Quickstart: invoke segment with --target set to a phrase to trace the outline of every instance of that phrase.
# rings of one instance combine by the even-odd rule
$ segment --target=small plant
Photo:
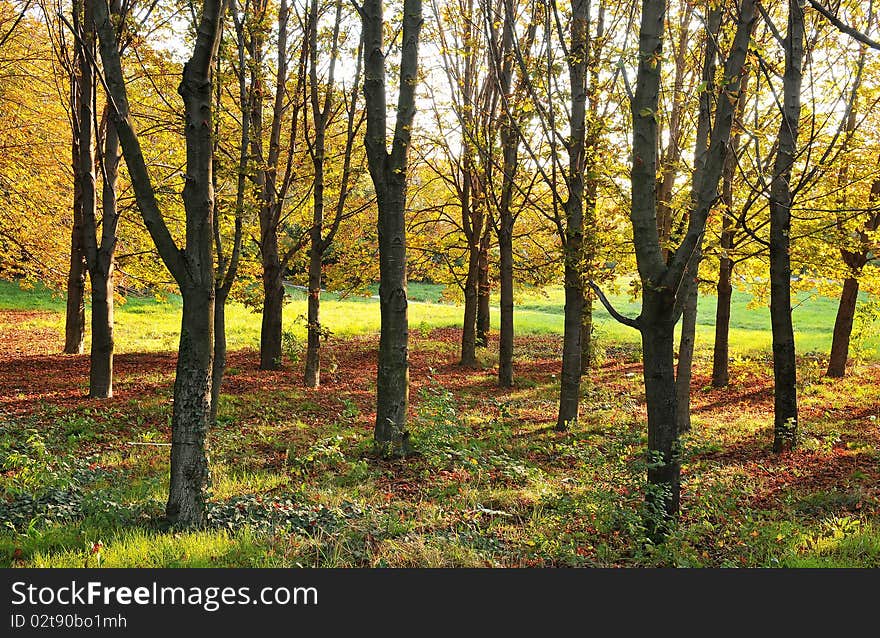
[[[305,346],[301,340],[299,340],[293,331],[286,330],[282,332],[282,356],[292,363],[298,363],[302,358],[305,352]]]

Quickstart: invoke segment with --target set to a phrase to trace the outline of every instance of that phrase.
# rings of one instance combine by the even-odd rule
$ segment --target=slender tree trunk
[[[74,45],[73,50],[73,59],[71,68],[69,102],[72,129],[71,144],[71,165],[73,177],[72,225],[71,232],[70,257],[66,291],[65,343],[63,351],[66,354],[82,354],[84,347],[85,319],[85,305],[84,300],[86,272],[85,255],[83,240],[82,194],[80,168],[80,134],[79,119],[80,89],[79,70],[81,50],[79,45]],[[83,7],[82,0],[73,0],[72,11],[75,26],[80,23]]]
[[[226,303],[228,296],[228,292],[221,288],[216,291],[214,311],[214,348],[212,368],[211,389],[210,424],[216,424],[222,381],[226,370],[227,354],[226,323]]]
[[[676,378],[677,415],[676,420],[678,431],[682,433],[691,430],[690,399],[698,304],[698,273],[702,256],[700,239],[688,263],[681,288],[678,295],[683,297],[682,308],[682,322]],[[711,97],[715,92],[716,59],[717,55],[717,38],[721,27],[722,11],[720,5],[711,9],[707,20],[701,78],[705,87],[699,97],[699,109],[695,145],[691,208],[688,212],[688,224],[692,223],[690,216],[700,205],[699,198],[702,194],[702,183],[706,176],[711,124]],[[682,38],[678,53],[683,54],[685,42]],[[717,190],[717,173],[713,190]]]
[[[81,191],[77,169],[74,176],[73,226],[71,232],[71,238],[70,259],[67,283],[65,331],[65,343],[63,353],[68,354],[82,354],[84,349],[85,315],[85,305],[84,301],[85,293],[86,268],[82,235],[83,231]],[[74,154],[79,151],[75,147]]]
[[[112,268],[108,277],[101,269],[95,269],[91,274],[92,293],[91,291],[92,333],[89,397],[94,398],[110,398],[113,394],[113,361],[114,339],[113,335],[114,307],[113,299],[114,291]]]
[[[687,432],[691,430],[690,405],[690,397],[697,316],[698,298],[698,287],[693,283],[689,288],[683,307],[681,333],[676,379],[677,415],[677,428],[680,433]]]
[[[788,0],[788,32],[786,37],[783,109],[783,116],[778,136],[778,148],[771,185],[770,202],[770,308],[773,343],[774,377],[774,436],[773,451],[780,452],[793,447],[796,441],[798,412],[797,406],[795,345],[792,325],[790,241],[792,194],[790,188],[792,169],[797,153],[797,142],[799,129],[804,31],[803,9],[797,0]]]
[[[318,237],[313,237],[310,255],[308,278],[308,299],[307,316],[308,328],[306,362],[304,380],[306,387],[317,388],[320,384],[320,351],[321,345],[320,302],[322,271],[321,231],[319,227],[313,231]]]
[[[514,386],[513,369],[514,341],[513,264],[512,237],[512,219],[509,213],[502,215],[498,235],[500,258],[499,276],[500,298],[500,332],[499,355],[499,374],[498,381],[500,387],[509,388]]]
[[[713,358],[712,386],[717,388],[726,387],[729,382],[729,332],[731,312],[733,261],[728,257],[722,256],[720,260],[717,288],[717,296]],[[725,243],[725,232],[723,229],[721,242],[723,248]]]
[[[89,397],[94,398],[108,398],[112,396],[113,338],[113,255],[116,239],[116,198],[115,193],[118,157],[118,139],[114,129],[108,120],[105,141],[104,184],[102,195],[102,228],[100,244],[98,238],[98,227],[96,216],[97,200],[95,166],[95,79],[92,61],[96,52],[96,37],[93,12],[93,1],[84,4],[83,23],[78,44],[83,50],[79,55],[80,65],[79,141],[80,158],[79,173],[81,181],[84,250],[91,283],[92,336],[90,362]]]
[[[489,246],[491,238],[491,224],[486,223],[479,245],[477,296],[476,339],[476,345],[484,348],[488,347],[491,326],[490,321],[490,298],[491,288],[489,276]]]
[[[565,298],[563,346],[559,409],[556,429],[562,431],[577,423],[579,406],[582,363],[582,341],[584,295],[583,284],[584,204],[586,149],[587,70],[589,55],[589,36],[590,0],[573,0],[570,27],[570,51],[567,61],[571,88],[570,137],[568,149],[568,171],[566,178],[568,196],[565,206],[564,277]]]
[[[95,267],[90,269],[92,288],[92,335],[90,369],[90,398],[110,398],[113,393],[114,317],[114,291],[113,276],[115,268],[114,258],[118,217],[116,192],[118,179],[119,151],[119,140],[115,127],[107,116],[103,157],[102,216],[102,240],[97,249]]]
[[[581,375],[587,374],[593,365],[594,360],[593,319],[593,300],[585,288],[580,328],[581,332]]]
[[[852,331],[859,290],[859,280],[853,277],[846,277],[844,283],[835,322],[829,363],[826,376],[839,378],[844,376],[849,350],[850,337]]]
[[[460,365],[470,367],[476,366],[478,290],[480,253],[479,246],[473,246],[474,241],[469,241],[469,252],[468,269],[464,289],[464,307]]]

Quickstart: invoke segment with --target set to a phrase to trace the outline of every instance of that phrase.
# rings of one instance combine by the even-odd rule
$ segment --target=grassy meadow
[[[378,317],[376,299],[324,296],[323,317],[333,334],[323,348],[322,388],[303,389],[299,360],[305,300],[295,289],[284,317],[293,334],[283,371],[257,371],[258,316],[236,303],[229,310],[230,359],[216,426],[209,435],[211,481],[206,529],[183,533],[167,529],[162,517],[167,487],[169,425],[180,302],[130,297],[118,306],[115,396],[107,401],[87,400],[88,355],[60,355],[64,304],[44,290],[21,291],[12,283],[0,285],[0,566],[25,567],[492,567],[497,566],[880,567],[880,370],[876,329],[865,341],[846,379],[832,381],[821,376],[837,303],[831,299],[803,298],[795,311],[799,360],[800,434],[796,451],[772,455],[772,380],[767,309],[747,310],[748,297],[737,292],[733,310],[731,386],[716,390],[708,384],[714,298],[702,299],[693,399],[693,431],[682,438],[683,474],[682,516],[664,545],[648,541],[642,522],[646,441],[644,397],[636,334],[599,313],[599,336],[605,354],[584,381],[582,420],[571,432],[554,432],[562,322],[562,290],[523,294],[517,306],[516,387],[506,391],[495,387],[496,333],[477,370],[457,367],[460,307],[439,302],[439,287],[412,284],[411,427],[416,453],[405,460],[378,460],[371,455]],[[636,305],[619,296],[613,300],[624,313],[636,315]]]

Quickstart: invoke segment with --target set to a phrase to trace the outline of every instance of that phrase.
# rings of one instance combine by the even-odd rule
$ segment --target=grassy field
[[[118,352],[152,352],[176,349],[179,331],[180,299],[172,295],[166,302],[130,296],[116,308],[116,343]],[[831,334],[837,308],[837,300],[815,295],[801,294],[793,312],[796,342],[799,353],[827,353],[830,348]],[[350,296],[344,299],[330,292],[322,297],[322,322],[337,337],[371,334],[379,331],[378,299],[365,296]],[[562,334],[563,328],[564,292],[557,287],[544,290],[526,290],[518,296],[515,311],[515,327],[518,334]],[[765,307],[749,309],[750,295],[734,290],[730,336],[732,356],[749,356],[769,352],[771,344],[769,310]],[[440,302],[442,286],[414,283],[410,287],[410,324],[412,329],[419,330],[460,326],[462,311],[458,305]],[[28,319],[30,327],[63,331],[63,301],[44,290],[21,291],[14,283],[0,281],[0,309],[45,310],[53,313]],[[260,316],[239,303],[230,303],[226,314],[229,349],[259,346]],[[598,303],[595,311],[597,338],[604,343],[638,343],[639,337],[636,332],[612,320]],[[288,288],[290,299],[284,310],[285,329],[299,341],[305,337],[306,294],[300,289]],[[715,297],[705,295],[700,301],[698,314],[697,349],[711,348],[714,340]],[[860,357],[872,360],[880,358],[880,332],[869,325],[853,343]],[[639,313],[639,302],[622,295],[611,295],[611,299],[617,309],[631,317]],[[491,316],[493,329],[498,330],[497,298]]]
[[[769,340],[760,311],[745,311],[745,297],[737,297],[732,384],[723,390],[708,386],[708,350],[696,359],[692,432],[683,438],[682,517],[665,543],[657,546],[646,539],[642,516],[646,441],[644,403],[638,348],[606,320],[602,325],[606,357],[584,382],[582,420],[571,432],[554,432],[561,322],[559,290],[521,299],[515,389],[497,389],[493,362],[496,334],[478,370],[457,367],[458,333],[459,308],[437,303],[437,287],[412,286],[413,331],[411,358],[411,426],[416,455],[390,462],[372,457],[377,309],[375,299],[327,300],[324,315],[335,335],[326,345],[321,389],[302,389],[298,362],[272,373],[257,371],[257,317],[241,306],[232,308],[231,352],[218,423],[209,436],[211,478],[206,529],[184,533],[166,529],[162,516],[167,487],[169,429],[179,306],[131,297],[119,310],[115,397],[108,401],[87,400],[88,357],[58,355],[63,304],[43,291],[22,292],[10,284],[1,284],[0,297],[0,566],[27,567],[358,567],[545,566],[880,567],[880,367],[871,359],[855,363],[845,380],[824,379],[820,357],[802,356],[799,369],[800,434],[796,451],[772,455],[772,375],[765,347]],[[806,301],[796,309],[801,349],[823,350],[835,303],[819,299]],[[292,323],[305,305],[296,292],[285,317]]]

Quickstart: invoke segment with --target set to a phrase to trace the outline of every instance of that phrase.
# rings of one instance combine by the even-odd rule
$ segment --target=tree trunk
[[[96,269],[91,272],[91,307],[92,317],[91,321],[92,335],[90,369],[90,382],[89,397],[103,399],[113,397],[113,374],[114,328],[113,324],[114,304],[113,300],[114,290],[112,271],[112,267],[109,276],[105,276],[103,269]]]
[[[409,435],[406,429],[409,391],[406,226],[405,214],[408,158],[415,107],[415,90],[418,80],[418,42],[422,19],[422,0],[404,0],[402,22],[402,47],[399,70],[397,111],[391,153],[387,148],[387,115],[385,85],[384,22],[382,0],[365,0],[361,6],[364,46],[364,90],[367,126],[365,144],[369,170],[377,197],[380,274],[379,292],[381,321],[377,379],[377,405],[374,439],[377,453],[384,455],[407,454],[409,447]]]
[[[829,362],[826,376],[839,378],[844,377],[846,365],[848,358],[850,339],[853,325],[859,290],[859,280],[853,277],[847,277],[844,283],[835,322]]]
[[[798,411],[797,405],[795,344],[792,325],[790,242],[792,195],[790,188],[792,169],[797,153],[797,141],[799,129],[804,31],[804,17],[802,8],[797,0],[788,0],[788,33],[786,38],[783,109],[783,116],[778,135],[778,146],[770,192],[770,310],[773,341],[774,385],[774,436],[773,451],[778,452],[792,448],[796,442]]]
[[[211,414],[213,359],[214,293],[213,286],[209,292],[199,288],[182,288],[183,310],[176,374],[172,420],[172,441],[169,496],[165,513],[172,523],[190,527],[201,525],[204,519],[204,493],[208,476],[207,458],[205,452],[205,440]]]
[[[713,352],[712,386],[717,388],[726,387],[729,382],[729,331],[731,312],[732,286],[731,280],[732,276],[733,263],[730,258],[722,256],[719,267],[719,276],[717,286],[717,296],[714,347]],[[724,245],[724,231],[722,231],[722,248]]]
[[[500,257],[499,277],[500,293],[500,330],[498,383],[501,388],[513,388],[514,320],[513,285],[512,219],[509,213],[501,217],[501,227],[498,234]]]
[[[491,326],[490,321],[490,297],[491,289],[489,277],[489,251],[491,224],[487,223],[480,240],[478,266],[476,337],[476,346],[484,348],[488,347]]]
[[[224,374],[226,369],[227,353],[226,326],[225,317],[226,304],[228,297],[228,290],[219,287],[215,295],[214,318],[214,349],[212,366],[211,389],[210,424],[216,425],[220,396]]]
[[[474,246],[473,241],[469,241],[469,254],[468,269],[464,289],[464,307],[460,365],[470,367],[476,367],[477,321],[479,270],[480,253],[479,246]]]
[[[405,454],[408,450],[408,436],[406,429],[409,387],[408,342],[408,312],[406,266],[406,235],[404,211],[405,193],[405,179],[401,176],[391,176],[389,192],[379,195],[379,211],[380,283],[379,289],[381,324],[377,386],[377,412],[375,428],[375,439],[383,454],[400,452]]]
[[[678,432],[682,433],[690,431],[691,427],[690,408],[690,397],[698,302],[698,288],[695,281],[688,286],[687,295],[683,305],[681,335],[679,346],[679,352],[675,385],[676,389],[677,416],[676,420]]]
[[[581,322],[581,375],[587,374],[593,365],[594,360],[593,323],[593,301],[587,290],[584,290],[584,295]]]
[[[308,302],[307,315],[308,329],[306,362],[304,380],[306,387],[317,388],[320,384],[320,354],[321,340],[320,307],[321,277],[322,273],[321,266],[322,259],[320,227],[312,231],[317,233],[317,238],[313,237],[310,255],[308,287]]]
[[[85,315],[85,290],[86,268],[82,238],[83,230],[81,203],[81,194],[78,177],[75,172],[74,182],[73,226],[71,232],[70,262],[69,266],[66,293],[65,343],[63,353],[68,354],[82,354],[84,349]]]
[[[63,351],[66,354],[82,354],[84,347],[85,319],[85,309],[84,296],[86,272],[85,255],[83,241],[82,197],[80,167],[80,130],[78,122],[79,116],[80,91],[79,68],[81,51],[79,46],[75,44],[70,77],[69,107],[72,124],[71,163],[73,178],[72,220],[70,256],[66,293],[65,343]],[[72,10],[74,22],[78,24],[82,10],[82,0],[74,0]]]
[[[646,289],[643,293],[642,327],[643,369],[648,417],[648,486],[646,494],[648,535],[656,540],[665,536],[670,518],[677,516],[680,499],[680,466],[674,366],[674,318],[672,298],[667,291],[650,291]]]
[[[114,317],[114,291],[113,276],[115,268],[114,258],[118,218],[116,189],[118,180],[119,150],[119,140],[116,130],[109,117],[105,117],[106,124],[103,159],[102,214],[102,243],[97,247],[95,265],[90,270],[92,289],[92,336],[90,366],[90,398],[111,398],[113,393]],[[90,224],[89,233],[93,230]]]
[[[575,260],[566,255],[565,274],[565,295],[564,328],[559,407],[556,430],[563,431],[577,423],[580,393],[581,357],[581,338],[584,298],[580,272]],[[569,237],[566,253],[575,241]]]
[[[570,24],[570,51],[567,61],[571,91],[570,129],[571,133],[568,145],[568,171],[565,178],[569,196],[565,203],[565,235],[563,244],[565,301],[563,346],[559,409],[556,430],[563,431],[577,423],[580,394],[580,381],[582,365],[582,331],[584,300],[582,264],[584,237],[584,177],[586,157],[586,139],[587,67],[589,56],[589,38],[590,0],[574,0],[572,4],[572,14]]]
[[[260,350],[260,370],[278,370],[282,364],[282,319],[284,296],[284,288],[278,252],[277,237],[276,233],[267,233],[264,237],[264,242],[262,252],[264,300],[262,314]]]
[[[211,386],[213,370],[215,281],[213,248],[214,196],[212,181],[212,72],[218,49],[225,5],[222,0],[205,0],[191,59],[185,64],[178,92],[184,101],[186,153],[186,180],[182,195],[186,216],[185,249],[181,250],[175,243],[161,213],[144,159],[139,138],[132,125],[126,88],[117,45],[117,37],[105,1],[94,2],[96,23],[100,41],[106,86],[111,99],[114,123],[118,133],[137,202],[146,226],[162,258],[181,290],[183,307],[171,426],[171,466],[166,516],[172,525],[193,528],[204,524],[204,493],[207,477],[205,438],[211,415]]]

